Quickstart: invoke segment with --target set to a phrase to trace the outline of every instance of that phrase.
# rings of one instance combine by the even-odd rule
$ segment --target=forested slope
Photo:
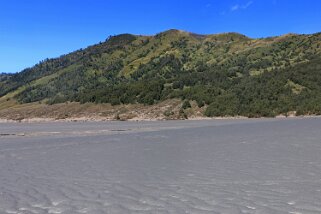
[[[240,34],[234,33],[211,35],[201,35],[175,30],[170,30],[153,36],[139,36],[126,34],[110,37],[104,42],[74,52],[55,59],[46,59],[33,67],[11,76],[0,76],[0,96],[7,97],[6,101],[13,99],[21,103],[44,102],[48,104],[63,103],[68,101],[84,103],[89,102],[119,104],[139,103],[150,105],[166,100],[176,98],[187,101],[196,101],[198,106],[207,108],[205,112],[206,116],[234,116],[239,115],[252,117],[267,116],[274,116],[295,111],[298,114],[321,114],[321,34],[305,35],[290,34],[279,37],[274,37],[259,39],[252,39]],[[190,107],[185,102],[184,108]]]

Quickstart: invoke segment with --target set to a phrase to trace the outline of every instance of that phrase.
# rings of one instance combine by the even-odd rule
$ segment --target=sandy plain
[[[91,214],[106,213],[203,213],[237,214],[242,213],[283,214],[311,214],[321,213],[321,118],[279,118],[274,119],[205,120],[197,121],[82,122],[0,123],[0,213],[6,214],[85,213]]]

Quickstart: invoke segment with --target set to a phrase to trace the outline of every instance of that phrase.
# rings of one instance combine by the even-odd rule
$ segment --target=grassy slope
[[[107,41],[61,57],[57,59],[46,60],[32,68],[23,71],[6,80],[0,80],[0,109],[5,109],[19,105],[17,101],[22,102],[31,102],[44,101],[55,98],[57,94],[63,98],[61,102],[74,99],[75,95],[99,88],[103,91],[105,87],[112,87],[116,84],[125,85],[123,78],[133,82],[132,75],[145,68],[150,70],[157,65],[160,77],[166,80],[165,86],[172,87],[179,74],[173,74],[173,66],[163,61],[170,56],[179,62],[179,72],[190,72],[198,69],[202,66],[219,69],[221,73],[229,78],[237,78],[241,83],[244,78],[249,82],[253,81],[267,72],[287,70],[298,67],[302,64],[308,63],[314,58],[320,56],[321,50],[321,34],[307,35],[298,35],[290,34],[279,37],[274,37],[262,39],[251,39],[236,33],[232,33],[212,35],[198,35],[176,30],[172,30],[153,36],[136,36],[125,34],[111,38]],[[294,94],[298,95],[310,86],[288,79],[284,84],[285,88],[290,88]],[[144,81],[150,80],[144,76],[138,77]],[[185,85],[184,90],[194,86]],[[170,96],[174,97],[175,93],[175,88]],[[164,78],[169,72],[170,78]],[[224,92],[226,88],[218,86]],[[59,98],[53,100],[59,103]],[[214,81],[212,85],[217,86]],[[138,93],[138,97],[143,95]],[[298,110],[294,108],[288,110]]]

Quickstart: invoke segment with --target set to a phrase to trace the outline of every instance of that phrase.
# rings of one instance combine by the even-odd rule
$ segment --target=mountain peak
[[[174,36],[181,35],[189,35],[189,33],[185,31],[176,29],[172,29],[156,34],[156,37],[163,36],[172,36],[176,35]]]
[[[137,37],[136,35],[125,33],[127,34],[121,34],[113,36],[108,37],[106,41],[107,41],[108,44],[113,46],[114,45],[124,45],[129,43],[136,39]]]

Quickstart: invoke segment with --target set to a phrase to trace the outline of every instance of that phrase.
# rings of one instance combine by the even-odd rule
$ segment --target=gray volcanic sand
[[[300,214],[321,213],[321,119],[315,118],[306,119],[285,119],[182,121],[150,122],[107,122],[67,123],[42,123],[28,124],[10,123],[0,124],[0,214],[14,213],[29,214],[42,213],[63,214],[84,213],[92,214],[105,213],[212,213],[232,214],[247,213],[266,214],[285,213]]]

